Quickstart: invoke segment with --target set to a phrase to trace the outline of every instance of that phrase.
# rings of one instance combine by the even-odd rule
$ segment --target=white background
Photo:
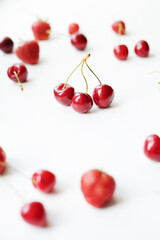
[[[19,39],[28,40],[33,39],[31,25],[38,15],[43,18],[49,18],[53,31],[50,41],[40,42],[40,63],[34,66],[27,65],[29,73],[28,83],[23,84],[24,89],[22,93],[17,84],[8,79],[6,72],[8,67],[15,63],[20,62],[14,54],[6,55],[0,52],[0,144],[6,152],[8,163],[21,171],[30,178],[37,169],[47,169],[54,172],[57,177],[56,193],[47,195],[40,193],[33,188],[30,180],[15,172],[9,171],[0,181],[0,240],[8,240],[12,239],[23,240],[34,239],[39,240],[50,239],[59,240],[66,239],[73,240],[104,239],[115,240],[119,239],[126,240],[160,240],[159,218],[160,212],[160,164],[153,162],[146,158],[143,152],[144,139],[151,133],[159,134],[160,125],[159,110],[160,95],[159,74],[149,74],[155,70],[160,70],[160,4],[159,0],[114,0],[110,1],[102,0],[59,1],[39,0],[0,0],[0,37],[9,36],[18,44]],[[70,107],[65,107],[57,103],[53,96],[53,88],[58,84],[65,81],[68,75],[87,53],[92,53],[88,63],[104,83],[110,84],[114,88],[116,97],[110,109],[101,110],[94,106],[90,113],[82,115],[77,113]],[[97,209],[87,204],[82,195],[80,188],[80,178],[84,172],[94,168],[100,168],[113,176],[117,184],[114,200],[105,208]],[[44,229],[33,227],[24,222],[20,216],[20,210],[24,203],[35,200],[42,202],[47,209],[49,226]],[[126,43],[130,51],[128,60],[124,62],[118,61],[113,55],[113,47],[118,43],[118,39],[111,29],[112,21],[122,19],[126,22],[127,36],[119,38],[120,43]],[[82,52],[77,51],[70,43],[70,39],[53,33],[58,32],[67,34],[68,25],[72,22],[80,23],[81,31],[88,37],[88,48]],[[144,59],[136,57],[133,50],[136,41],[142,39],[148,41],[151,49],[149,58]],[[85,84],[79,71],[71,78],[70,83],[78,91],[85,91]],[[86,68],[85,73],[89,83],[89,89],[90,95],[98,82]],[[22,200],[15,191],[20,192]],[[14,188],[9,188],[10,183]]]

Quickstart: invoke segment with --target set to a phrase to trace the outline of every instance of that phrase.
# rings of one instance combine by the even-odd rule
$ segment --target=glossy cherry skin
[[[77,23],[73,23],[69,25],[69,30],[68,30],[70,35],[77,33],[79,30],[79,25]]]
[[[0,148],[0,174],[3,174],[1,173],[5,170],[6,166],[6,155],[3,149],[2,148],[1,146]]]
[[[105,108],[109,107],[112,102],[114,98],[114,91],[111,86],[104,84],[100,84],[102,85],[98,85],[94,90],[93,95],[93,99],[96,105],[100,108]]]
[[[27,68],[26,69],[25,65],[21,64],[15,64],[10,67],[8,69],[7,73],[9,78],[14,81],[17,82],[19,81],[17,79],[14,72],[16,72],[18,77],[19,77],[20,82],[22,83],[27,81],[27,77],[28,73]]]
[[[148,137],[147,138],[144,145],[144,152],[146,156],[152,160],[160,162],[160,140],[159,136],[152,134],[154,135],[151,135]]]
[[[48,193],[53,191],[56,180],[56,179],[55,175],[51,172],[46,170],[40,170],[36,172],[35,172],[32,177],[32,182],[34,187],[40,191],[45,192],[43,193]]]
[[[117,59],[122,60],[126,60],[128,56],[128,49],[126,45],[117,45],[114,49],[114,54]]]
[[[39,46],[37,41],[26,41],[28,42],[23,42],[16,50],[16,54],[18,58],[22,60],[24,62],[28,64],[37,64],[39,59]]]
[[[106,203],[112,199],[115,189],[116,186],[115,181],[111,176],[104,172],[94,169],[83,174],[82,178],[81,179],[81,189],[84,196],[87,202],[93,206],[98,208],[103,207]]]
[[[91,109],[93,105],[93,101],[90,95],[89,94],[81,93],[75,93],[72,99],[72,106],[75,111],[81,113],[86,113]]]
[[[147,42],[143,40],[141,41],[140,41],[136,44],[135,49],[136,56],[137,55],[140,57],[148,57],[149,53],[149,46]]]
[[[39,202],[31,202],[31,203],[24,205],[21,210],[21,215],[24,220],[25,221],[30,224],[41,227],[45,227],[47,223],[46,218],[46,212],[44,206]]]
[[[112,24],[112,30],[116,33],[121,35],[125,35],[125,23],[122,21],[118,21]]]
[[[75,34],[77,35],[73,35],[71,39],[71,44],[79,50],[84,50],[86,48],[87,44],[87,38],[82,34]]]
[[[12,53],[14,44],[12,40],[13,39],[11,39],[8,37],[4,38],[0,43],[0,50],[1,50],[5,53]]]
[[[54,90],[54,95],[57,101],[61,104],[67,106],[71,105],[73,96],[75,92],[74,88],[71,86],[67,84],[66,85],[64,89],[64,83],[60,83],[62,84],[57,85]]]
[[[35,38],[37,40],[47,40],[49,38],[50,34],[51,28],[49,24],[50,23],[45,22],[41,20],[37,20],[39,21],[34,22],[32,26],[32,30]]]

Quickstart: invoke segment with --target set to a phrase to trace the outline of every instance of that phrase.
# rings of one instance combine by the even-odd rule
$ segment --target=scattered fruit
[[[114,49],[114,54],[117,59],[122,60],[126,60],[128,56],[128,49],[126,45],[117,45]]]
[[[79,30],[79,25],[77,23],[73,23],[69,25],[69,34],[71,35],[77,33]]]
[[[0,174],[2,174],[2,173],[6,167],[6,155],[3,149],[2,148],[1,146],[0,149]]]
[[[51,172],[46,170],[40,170],[36,172],[35,172],[32,177],[32,182],[34,187],[40,191],[45,192],[43,193],[48,193],[52,191],[53,191],[56,180],[56,179],[55,175]]]
[[[89,94],[81,93],[75,93],[72,99],[72,106],[75,111],[81,113],[86,113],[91,109],[93,105],[93,101],[90,95]]]
[[[116,21],[116,22],[112,24],[112,30],[116,33],[120,35],[125,35],[125,23],[122,21]]]
[[[100,84],[102,85],[98,85],[94,90],[93,95],[93,99],[96,105],[100,108],[105,108],[109,107],[112,102],[114,98],[114,91],[111,86],[104,84]]]
[[[50,24],[47,22],[43,21],[40,19],[36,21],[35,21],[32,26],[32,30],[35,38],[37,41],[40,40],[47,40],[49,38],[51,30]]]
[[[112,199],[115,188],[116,185],[114,180],[113,177],[112,177],[106,173],[96,169],[94,170],[89,171],[85,173],[84,173],[81,179],[81,189],[85,198],[87,202],[95,207],[99,208],[104,206],[106,203]]]
[[[5,53],[12,53],[14,44],[12,40],[13,39],[8,38],[10,37],[5,37],[0,43],[0,50],[4,52]]]
[[[37,41],[25,41],[27,42],[23,42],[16,50],[16,53],[17,57],[23,61],[24,62],[28,64],[37,64],[39,59],[39,46]]]
[[[22,83],[27,81],[27,77],[28,73],[27,68],[26,69],[25,65],[21,64],[15,64],[10,67],[8,69],[7,73],[9,78],[14,81],[19,83],[21,90],[23,90],[23,87],[21,83]]]
[[[137,56],[142,57],[148,57],[149,53],[149,46],[147,42],[143,40],[141,41],[140,41],[136,44],[135,48],[135,52]]]
[[[75,34],[77,35],[73,35],[71,38],[71,44],[76,48],[79,50],[84,50],[86,48],[87,44],[87,38],[82,34]]]
[[[57,101],[63,105],[67,106],[71,105],[73,96],[75,91],[74,92],[74,88],[68,84],[60,83],[62,84],[57,85],[54,90],[54,95]]]
[[[31,203],[24,205],[22,209],[21,210],[21,215],[24,220],[25,221],[30,224],[41,227],[45,227],[47,223],[46,218],[46,212],[44,206],[39,202],[31,202]]]
[[[148,137],[147,138],[144,145],[144,152],[146,156],[152,160],[160,162],[160,137],[157,135],[153,135],[155,134],[151,135]]]

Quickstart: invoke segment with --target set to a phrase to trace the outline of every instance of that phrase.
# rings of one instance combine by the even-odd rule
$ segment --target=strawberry
[[[125,35],[125,23],[122,21],[118,21],[114,23],[113,22],[112,29],[112,30],[116,33],[120,35]]]
[[[24,42],[19,46],[18,47],[16,50],[16,54],[18,58],[22,60],[24,63],[31,64],[37,64],[39,59],[39,45],[37,41],[28,41]]]
[[[36,40],[47,40],[49,37],[51,31],[51,27],[50,27],[49,23],[46,22],[41,20],[37,20],[39,21],[34,22],[32,26],[32,30]]]
[[[83,175],[81,179],[81,189],[87,202],[95,207],[99,208],[104,206],[112,197],[115,190],[115,182],[113,178],[111,176],[104,172],[94,169],[96,170],[91,170],[83,174]]]

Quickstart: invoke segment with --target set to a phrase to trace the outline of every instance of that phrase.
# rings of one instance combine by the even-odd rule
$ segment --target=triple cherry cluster
[[[92,108],[93,104],[93,100],[94,100],[95,104],[100,108],[105,108],[109,107],[112,102],[114,98],[114,91],[111,86],[104,84],[102,84],[100,80],[97,76],[89,66],[87,62],[87,60],[90,56],[90,54],[88,54],[72,72],[67,79],[65,83],[62,83],[58,85],[54,88],[54,95],[57,101],[61,104],[66,106],[70,106],[71,105],[73,109],[77,112],[82,113],[86,113]],[[86,91],[85,93],[79,92],[75,92],[75,90],[72,86],[67,83],[69,79],[72,75],[81,65],[81,73],[85,81],[86,85]],[[92,97],[88,94],[88,84],[83,72],[83,69],[84,63],[91,72],[98,80],[100,84],[94,89],[93,94],[93,99],[92,101]]]
[[[99,208],[103,207],[105,205],[112,199],[116,186],[114,178],[106,173],[96,169],[88,171],[82,175],[81,182],[81,190],[87,202],[93,206]],[[47,226],[47,214],[45,208],[41,202],[31,202],[24,205],[21,210],[21,216],[23,220],[30,224],[41,227]],[[32,175],[32,183],[35,188],[44,193],[48,193],[53,192],[56,180],[55,176],[52,172],[45,170],[39,170]],[[6,167],[10,167],[6,162],[6,155],[3,149],[0,146],[0,175],[3,174]],[[102,191],[97,191],[98,188]],[[17,171],[14,167],[12,169]]]
[[[32,30],[35,38],[35,40],[27,41],[22,42],[17,48],[15,52],[18,58],[23,62],[27,64],[37,64],[39,60],[39,56],[40,48],[38,42],[38,41],[47,40],[49,39],[51,31],[51,27],[49,23],[40,19],[36,21],[35,21],[32,26]],[[18,82],[20,86],[21,90],[23,90],[22,82],[23,83],[27,81],[28,72],[26,67],[24,64],[16,63],[9,67],[7,73],[9,78],[15,82]],[[71,39],[71,43],[75,48],[79,50],[83,50],[86,48],[87,44],[87,39],[83,34],[79,33],[79,25],[74,23],[70,25],[68,31]],[[5,37],[0,43],[0,50],[8,54],[13,52],[14,44],[14,43],[11,38],[7,37]]]
[[[149,53],[149,46],[147,42],[143,40],[137,42],[134,49],[136,55],[140,57],[148,57]],[[117,45],[114,49],[113,51],[116,58],[120,60],[126,60],[128,56],[129,50],[128,52],[128,47],[125,45]],[[126,35],[125,24],[123,21],[118,21],[114,23],[113,22],[112,29],[116,34],[122,35]]]

